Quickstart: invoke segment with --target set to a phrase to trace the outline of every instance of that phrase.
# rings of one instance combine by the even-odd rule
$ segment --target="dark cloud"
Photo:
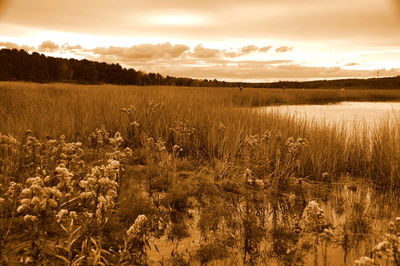
[[[283,46],[281,46],[277,48],[274,50],[278,53],[283,53],[288,52],[293,50],[293,47]]]
[[[221,51],[217,49],[206,48],[204,47],[200,44],[195,47],[193,53],[192,51],[191,55],[198,58],[205,58],[203,59],[210,58],[217,58],[221,56]]]
[[[58,51],[60,47],[57,44],[50,41],[44,41],[39,45],[37,50],[41,52],[53,52]]]
[[[154,59],[165,58],[169,59],[172,58],[176,58],[182,55],[185,51],[190,50],[188,46],[180,44],[176,45],[173,45],[169,43],[164,43],[162,44],[142,44],[136,45],[129,47],[114,47],[112,46],[107,48],[99,47],[91,50],[89,50],[95,54],[103,56],[110,56],[115,57],[123,61],[141,60]]]
[[[262,47],[258,50],[261,52],[267,52],[273,47],[271,46],[264,46],[266,47]]]
[[[6,48],[9,49],[20,49],[20,46],[17,44],[10,42],[0,42],[0,47]]]
[[[0,47],[10,49],[22,49],[26,51],[32,51],[36,50],[36,48],[28,46],[29,45],[19,45],[15,43],[9,42],[0,42]]]
[[[256,51],[260,50],[259,49],[257,46],[253,45],[249,45],[241,48],[241,52],[245,54],[250,53]]]

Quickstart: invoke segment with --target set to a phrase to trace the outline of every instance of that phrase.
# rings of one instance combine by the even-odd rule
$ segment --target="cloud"
[[[62,50],[65,51],[78,51],[83,50],[82,46],[80,45],[70,45],[66,43],[67,44],[63,44],[61,47]]]
[[[0,48],[15,49],[22,49],[26,51],[32,51],[36,50],[36,48],[26,45],[19,45],[15,43],[9,42],[0,42]]]
[[[195,60],[200,60],[202,64],[215,62],[219,60],[240,58],[241,57],[255,52],[266,53],[273,46],[258,47],[254,45],[249,45],[235,49],[221,49],[209,48],[199,44],[192,49],[185,45],[181,44],[172,45],[169,43],[165,43],[161,44],[141,44],[129,47],[118,47],[112,46],[107,48],[105,47],[99,47],[85,51],[92,53],[93,56],[97,56],[103,60],[110,61],[120,60],[121,62],[133,64],[139,61],[147,60],[148,64],[152,63],[155,59],[157,64],[161,64],[161,60],[166,60],[165,62],[172,63],[170,59],[179,60],[192,60],[192,64],[200,64]],[[285,49],[290,50],[291,48],[285,48],[279,47],[276,49]]]
[[[67,43],[62,45],[57,44],[51,41],[44,41],[37,47],[31,47],[9,42],[0,42],[0,47],[22,49],[30,52],[37,51],[53,53],[57,52],[68,56],[73,55],[77,58],[85,58],[89,60],[102,61],[110,63],[119,63],[125,67],[129,67],[146,72],[156,72],[165,75],[198,78],[229,80],[258,81],[285,80],[310,79],[342,78],[349,77],[371,77],[376,76],[376,70],[363,70],[357,69],[357,58],[347,63],[345,59],[342,67],[319,67],[303,65],[291,59],[292,54],[283,54],[294,49],[288,46],[257,46],[251,44],[234,49],[218,49],[206,47],[200,44],[192,48],[183,44],[160,43],[156,44],[139,44],[128,47],[117,46],[103,47],[88,49],[78,45],[71,45]],[[399,68],[379,69],[380,76],[393,76],[400,75]],[[251,60],[247,58],[256,58],[259,60]],[[254,53],[255,56],[245,56]],[[267,53],[270,49],[273,53]]]
[[[271,46],[267,46],[259,48],[259,51],[262,52],[267,52],[273,47]]]
[[[96,55],[106,56],[110,56],[114,57],[123,61],[142,60],[151,59],[158,59],[162,58],[167,59],[176,58],[182,55],[185,51],[189,50],[189,47],[181,44],[173,45],[169,43],[164,43],[160,44],[142,44],[136,45],[129,47],[116,47],[112,46],[107,48],[100,47],[89,50]]]
[[[283,46],[281,46],[277,48],[274,50],[278,53],[283,53],[288,52],[293,50],[293,47]]]
[[[9,49],[20,49],[20,46],[18,44],[10,42],[0,42],[0,47],[3,47]]]
[[[260,50],[259,49],[257,46],[253,45],[249,45],[241,48],[241,52],[245,54],[250,53],[256,51]]]
[[[253,52],[260,52],[265,53],[269,51],[272,47],[273,46],[256,47],[258,46],[253,45],[250,45],[242,47],[240,51],[242,55],[247,54],[249,54]]]
[[[210,58],[217,58],[221,56],[221,51],[217,49],[205,48],[200,44],[196,46],[194,50],[191,54],[191,56],[199,58],[205,58],[203,59]]]
[[[239,64],[234,66],[220,65],[214,65],[207,67],[197,67],[191,66],[168,69],[164,69],[164,73],[170,75],[212,79],[216,78],[222,80],[241,80],[264,81],[287,80],[304,80],[319,79],[342,78],[351,78],[355,77],[362,78],[372,77],[376,76],[376,70],[348,70],[337,67],[311,67],[294,64],[264,64],[263,66],[251,64]],[[400,69],[383,69],[378,72],[383,76],[395,76],[400,75]]]
[[[346,63],[345,66],[356,66],[361,64],[354,62],[349,62],[351,63]]]
[[[58,51],[60,47],[56,44],[50,41],[43,41],[39,46],[37,50],[41,52],[53,52]]]

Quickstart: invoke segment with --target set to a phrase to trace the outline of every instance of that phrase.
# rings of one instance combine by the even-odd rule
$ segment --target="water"
[[[260,107],[256,109],[261,112],[274,111],[280,113],[292,115],[296,118],[305,119],[310,122],[322,124],[322,123],[330,125],[336,125],[340,124],[351,128],[355,123],[364,125],[368,127],[373,127],[383,121],[389,120],[396,121],[396,119],[400,118],[400,102],[341,102],[336,104],[320,105],[289,105]]]
[[[309,202],[313,200],[317,201],[323,210],[325,218],[332,228],[333,236],[326,242],[320,239],[316,253],[311,249],[302,255],[303,265],[313,265],[316,254],[318,265],[354,265],[354,261],[363,256],[371,256],[370,251],[380,242],[386,239],[384,234],[388,232],[388,224],[400,215],[399,201],[400,195],[373,190],[368,184],[344,180],[337,183],[317,183],[305,182],[301,186],[302,196],[292,199],[296,202]],[[255,108],[259,112],[265,112],[274,111],[294,116],[314,123],[331,124],[342,124],[349,128],[355,128],[355,124],[363,124],[367,126],[375,126],[383,121],[400,121],[400,102],[342,102],[337,104],[321,105],[302,105],[274,106]],[[272,237],[271,231],[273,227],[271,221],[267,221],[268,236],[261,245],[261,255],[266,257],[259,265],[283,265],[283,260],[277,258],[285,257],[285,253],[271,253],[271,243],[290,243],[296,239],[288,239],[294,236],[290,234]],[[299,215],[294,203],[278,197],[270,201],[281,200],[281,208],[277,211],[282,219],[278,221],[279,225],[290,232],[292,223],[297,222],[301,225],[303,220]],[[196,212],[190,228],[190,236],[181,242],[178,250],[183,254],[189,250],[193,251],[199,248],[198,243],[202,238],[197,226],[199,219],[200,213]],[[149,250],[149,257],[154,264],[164,258],[170,257],[174,247],[166,237],[157,241],[157,249]],[[241,265],[241,253],[222,260],[214,261],[213,265]],[[300,246],[301,241],[309,239],[310,235],[304,234],[293,246],[301,251]],[[389,265],[385,260],[376,259],[377,265]],[[263,247],[268,253],[264,252]]]

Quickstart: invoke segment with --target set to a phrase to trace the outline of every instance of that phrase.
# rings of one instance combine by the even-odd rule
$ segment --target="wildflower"
[[[251,170],[247,168],[245,170],[244,177],[246,181],[246,183],[249,183],[247,184],[252,185],[254,180],[253,180],[254,178],[252,176]]]
[[[261,187],[264,187],[264,181],[261,179],[255,179],[255,184]]]
[[[123,141],[123,139],[120,132],[117,131],[114,136],[113,138],[109,138],[109,139],[110,145],[111,143],[114,147],[118,147],[122,145]]]
[[[24,217],[24,221],[27,222],[33,222],[38,220],[36,216],[30,215],[25,215]]]
[[[84,192],[80,194],[80,197],[83,199],[87,199],[93,197],[94,194],[91,192]]]
[[[58,181],[57,188],[62,189],[62,188],[66,188],[66,191],[71,192],[73,191],[73,186],[72,181],[73,177],[73,173],[72,173],[66,168],[62,165],[60,165],[54,170],[56,170]]]
[[[356,266],[357,265],[374,265],[374,260],[368,257],[364,256],[354,262]]]
[[[390,243],[387,241],[383,241],[379,243],[378,243],[373,250],[376,251],[384,251],[388,248],[390,247]]]
[[[130,124],[132,127],[136,127],[136,128],[140,126],[140,124],[138,122],[134,121],[135,122],[131,122]]]
[[[271,134],[270,131],[266,130],[261,137],[261,141],[264,143],[268,143],[271,138]]]
[[[84,213],[83,213],[86,218],[91,219],[93,218],[93,213],[85,211]]]
[[[30,201],[32,200],[25,198],[20,201],[21,205],[27,206],[28,205],[32,202]]]
[[[55,208],[59,205],[58,204],[56,200],[52,199],[48,199],[48,201],[47,202],[50,207]]]
[[[327,178],[329,177],[329,173],[328,172],[324,172],[323,174],[322,172],[322,178],[326,179]]]
[[[71,211],[69,214],[72,219],[77,219],[77,213],[75,211]]]
[[[105,127],[103,124],[101,127],[96,129],[95,131],[91,133],[88,139],[89,141],[89,146],[94,147],[98,147],[109,143],[109,134],[105,128]]]
[[[132,148],[131,150],[128,146],[126,149],[125,147],[124,154],[125,152],[126,156],[131,157],[133,154]]]
[[[333,230],[331,229],[333,228],[325,228],[321,234],[321,237],[326,240],[329,240],[333,238],[334,234]]]
[[[290,202],[294,202],[296,199],[296,194],[294,193],[290,193],[288,196],[288,198]]]
[[[57,221],[59,224],[61,220],[64,215],[68,214],[68,210],[67,209],[63,209],[59,211],[57,215],[56,213]]]
[[[13,198],[15,197],[18,190],[21,185],[15,182],[10,182],[10,184],[6,193],[5,194],[6,197],[9,198]]]
[[[17,212],[20,213],[24,211],[25,207],[22,205],[21,205],[17,208]]]
[[[129,240],[138,237],[148,219],[147,218],[145,215],[139,215],[131,226],[126,232]]]
[[[315,201],[310,201],[306,207],[303,212],[303,224],[306,230],[306,231],[320,233],[320,231],[323,227],[327,225],[327,221],[325,219],[323,210],[320,208],[319,204]]]
[[[165,143],[160,137],[155,144],[159,151],[164,151],[166,150]]]

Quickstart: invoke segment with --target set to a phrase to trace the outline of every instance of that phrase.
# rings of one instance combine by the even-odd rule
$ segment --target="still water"
[[[261,107],[256,109],[261,112],[270,111],[274,111],[294,116],[296,118],[305,119],[310,122],[321,123],[325,123],[329,125],[339,124],[343,124],[346,126],[351,126],[355,123],[364,125],[369,127],[371,126],[375,126],[381,122],[389,119],[393,121],[400,121],[400,102],[341,102],[336,104],[318,105],[288,105]]]

